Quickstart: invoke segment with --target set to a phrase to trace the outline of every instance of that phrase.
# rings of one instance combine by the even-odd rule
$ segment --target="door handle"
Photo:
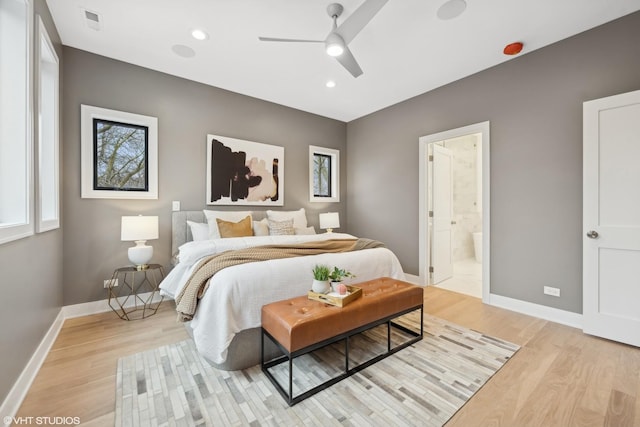
[[[599,235],[597,231],[591,230],[586,233],[586,235],[588,238],[595,239],[599,237]]]

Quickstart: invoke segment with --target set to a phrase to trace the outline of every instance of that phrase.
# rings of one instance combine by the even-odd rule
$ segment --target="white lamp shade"
[[[123,216],[121,224],[121,241],[142,241],[158,239],[159,235],[158,226],[158,216]]]
[[[323,213],[319,214],[320,228],[323,229],[331,229],[340,227],[339,217],[339,213],[335,212],[328,213]]]
[[[151,259],[153,255],[153,246],[146,246],[146,240],[158,239],[159,235],[158,226],[158,216],[141,216],[123,216],[121,224],[121,241],[135,241],[137,245],[128,249],[128,256],[130,261],[139,268],[146,265]]]

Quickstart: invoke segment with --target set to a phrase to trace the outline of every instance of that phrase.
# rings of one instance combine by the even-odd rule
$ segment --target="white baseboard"
[[[64,322],[63,310],[61,309],[47,332],[8,394],[0,407],[0,414],[2,417],[2,425],[6,426],[10,426],[28,391],[59,333]]]
[[[582,314],[567,311],[537,304],[515,299],[494,294],[490,294],[488,304],[494,306],[551,321],[575,328],[582,329],[583,323]]]
[[[77,304],[62,307],[62,311],[64,312],[64,319],[79,317],[106,312],[112,310],[108,303],[108,300],[103,300]],[[149,303],[155,303],[160,301],[162,297],[157,292]],[[134,299],[131,298],[124,307],[127,308],[133,307],[135,303]],[[146,301],[150,294],[151,293],[143,293],[138,296]],[[165,301],[169,298],[165,297]]]
[[[107,299],[96,301],[66,306],[62,306],[57,316],[36,350],[0,406],[0,415],[2,419],[0,426],[10,426],[26,395],[59,333],[66,319],[101,313],[111,310]],[[157,292],[153,297],[151,303],[159,302],[162,298]],[[129,308],[133,306],[135,302],[132,298],[124,307]],[[139,294],[139,296],[146,301],[150,293]]]

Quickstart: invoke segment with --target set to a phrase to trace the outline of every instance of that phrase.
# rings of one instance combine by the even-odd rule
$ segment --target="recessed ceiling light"
[[[195,51],[191,48],[187,46],[178,44],[177,45],[173,45],[171,49],[177,55],[184,58],[190,58],[195,56]]]
[[[336,82],[332,80],[330,80],[326,82],[326,87],[331,88],[335,87],[336,86]]]
[[[457,17],[462,14],[465,10],[467,5],[465,0],[449,0],[440,6],[437,12],[437,16],[442,20],[449,20]]]
[[[209,37],[208,33],[203,30],[199,29],[196,29],[192,30],[191,34],[194,39],[202,41],[208,39]]]

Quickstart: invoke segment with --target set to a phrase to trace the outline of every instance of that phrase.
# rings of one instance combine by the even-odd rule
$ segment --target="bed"
[[[385,276],[404,280],[404,274],[396,256],[386,247],[338,253],[330,253],[247,263],[228,267],[219,271],[209,280],[207,290],[199,301],[193,318],[186,325],[200,353],[215,367],[225,370],[237,370],[258,364],[260,360],[260,315],[262,306],[269,303],[305,294],[310,288],[313,277],[311,271],[316,264],[335,266],[348,270],[357,276],[349,281],[355,283]],[[175,265],[160,285],[162,295],[175,299],[183,289],[201,259],[208,256],[229,251],[235,251],[267,245],[286,245],[341,239],[357,239],[350,234],[334,233],[310,234],[313,230],[307,226],[304,209],[297,211],[284,211],[251,212],[253,228],[259,236],[216,238],[210,234],[204,238],[205,224],[211,231],[211,223],[202,211],[188,211],[174,212],[172,218],[172,248],[175,255],[171,262]],[[257,233],[270,219],[267,214],[281,220],[291,214],[296,222],[295,235],[264,235],[263,231]],[[235,221],[246,212],[230,217]],[[275,348],[266,348],[267,352],[276,354]]]

